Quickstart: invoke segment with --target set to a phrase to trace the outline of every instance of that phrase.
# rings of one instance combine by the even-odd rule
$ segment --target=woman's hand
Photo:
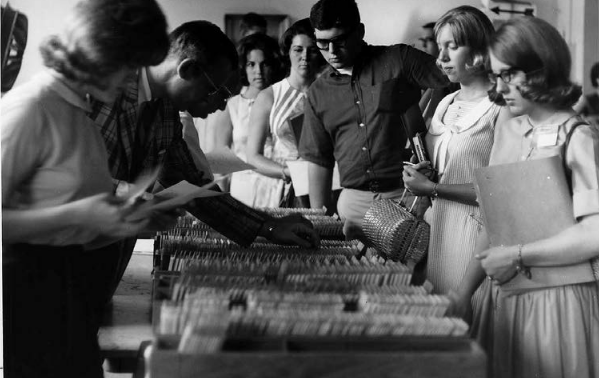
[[[128,221],[124,218],[131,212],[129,208],[123,206],[123,200],[109,193],[103,193],[72,202],[75,210],[75,220],[77,225],[87,230],[94,231],[101,235],[117,238],[122,238],[135,235],[144,229],[149,224],[149,220],[132,221]]]
[[[499,246],[501,247],[493,247],[479,253],[475,257],[480,260],[482,266],[489,278],[495,281],[500,285],[509,281],[517,274],[518,254],[518,248],[513,246],[509,247]]]
[[[430,162],[421,162],[412,166],[404,165],[403,175],[403,179],[405,187],[412,193],[418,196],[428,196],[432,193],[435,183],[428,179],[429,178],[418,170],[430,170]]]

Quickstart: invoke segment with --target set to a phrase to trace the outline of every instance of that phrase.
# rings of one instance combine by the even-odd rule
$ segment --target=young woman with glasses
[[[490,165],[522,162],[558,156],[564,167],[571,194],[572,212],[562,216],[573,218],[574,224],[547,238],[524,244],[490,247],[486,230],[482,231],[475,253],[475,257],[458,291],[454,309],[463,312],[468,306],[470,296],[486,275],[494,283],[492,320],[494,337],[490,362],[494,378],[548,377],[598,377],[599,372],[599,289],[589,261],[599,255],[599,130],[585,122],[571,109],[580,96],[581,88],[570,81],[571,61],[568,45],[557,30],[547,22],[537,18],[519,17],[508,21],[501,26],[490,41],[491,80],[496,84],[492,98],[508,107],[516,117],[499,126],[490,160]],[[506,284],[514,285],[518,280],[541,282],[536,289],[506,291]],[[573,276],[567,272],[578,264],[583,270]],[[538,206],[553,206],[550,202]]]

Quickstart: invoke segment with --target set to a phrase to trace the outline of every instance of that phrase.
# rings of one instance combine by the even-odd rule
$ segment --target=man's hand
[[[287,216],[279,218],[272,218],[264,222],[259,234],[265,237],[269,240],[281,244],[294,244],[305,248],[318,247],[321,239],[314,229],[310,221],[298,214],[292,214]]]

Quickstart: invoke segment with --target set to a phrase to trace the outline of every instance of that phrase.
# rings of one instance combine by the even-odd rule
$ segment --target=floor
[[[135,248],[135,252],[150,253],[153,251],[153,239],[141,239],[137,241]],[[105,369],[104,374],[104,378],[132,378],[133,374],[131,373],[119,373],[107,372]]]

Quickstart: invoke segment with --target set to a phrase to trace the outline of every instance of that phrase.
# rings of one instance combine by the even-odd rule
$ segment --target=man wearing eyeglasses
[[[158,166],[162,166],[162,172],[157,184],[167,188],[183,180],[199,186],[209,183],[212,179],[207,167],[199,167],[195,164],[188,148],[182,137],[182,128],[179,112],[186,111],[194,117],[204,118],[217,110],[225,108],[227,100],[238,87],[238,56],[234,45],[216,25],[206,21],[193,21],[181,25],[170,33],[171,46],[167,57],[158,65],[142,69],[126,93],[112,105],[94,101],[89,115],[95,122],[104,138],[109,157],[109,164],[117,193],[127,194],[129,184],[142,174],[153,170]],[[187,210],[222,234],[242,245],[249,245],[259,235],[283,244],[295,244],[307,247],[318,246],[319,239],[310,222],[297,215],[275,220],[262,213],[246,206],[226,194],[221,196],[199,199],[188,205]],[[126,267],[136,242],[136,237],[93,251],[98,253],[98,265],[95,270],[113,271],[113,282],[99,283],[97,287],[110,286],[110,293],[102,293],[106,300],[110,299]]]
[[[362,219],[374,200],[380,198],[399,198],[403,192],[402,173],[402,153],[406,144],[406,137],[402,117],[406,110],[417,105],[422,89],[445,87],[448,82],[436,65],[434,57],[407,45],[381,46],[368,45],[363,40],[365,32],[355,0],[320,0],[311,8],[310,20],[315,29],[316,43],[326,61],[330,65],[310,87],[299,148],[301,157],[312,163],[309,170],[310,202],[313,207],[329,206],[332,171],[336,160],[339,165],[342,191],[337,204],[339,215],[345,220],[344,231],[347,239],[363,239],[361,227]]]

